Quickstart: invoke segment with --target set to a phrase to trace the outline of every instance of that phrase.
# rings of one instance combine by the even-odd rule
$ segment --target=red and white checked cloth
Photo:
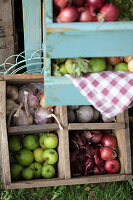
[[[80,92],[96,109],[100,111],[104,120],[104,121],[108,121],[111,118],[122,112],[132,106],[133,106],[133,73],[126,72],[122,71],[104,71],[106,72],[97,73],[93,73],[85,75],[82,77],[78,78],[74,78],[74,77],[70,75],[66,75],[73,83],[75,86]]]

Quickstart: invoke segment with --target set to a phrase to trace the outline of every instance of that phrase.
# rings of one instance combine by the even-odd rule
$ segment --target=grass
[[[1,189],[0,195],[2,200],[102,200],[132,200],[133,198],[133,181],[125,181],[127,182],[108,183],[96,184],[86,185],[66,186],[41,188],[31,189],[10,190],[7,190]]]

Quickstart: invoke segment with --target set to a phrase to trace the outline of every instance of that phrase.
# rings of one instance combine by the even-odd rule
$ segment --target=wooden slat
[[[22,126],[10,127],[8,129],[8,135],[18,135],[27,134],[31,134],[47,131],[54,131],[58,129],[59,128],[58,124],[54,123],[50,123],[52,124],[37,125]]]
[[[0,64],[1,64],[10,56],[14,55],[15,52],[14,47],[14,37],[13,22],[14,24],[13,17],[13,8],[12,6],[13,0],[7,0],[5,1],[1,0],[0,3]],[[14,64],[14,60],[12,57],[10,60],[10,63]],[[0,71],[2,71],[1,68]]]
[[[63,125],[63,130],[58,130],[59,140],[60,145],[58,149],[59,153],[59,158],[60,156],[58,166],[59,174],[59,178],[61,178],[65,177],[65,179],[67,179],[71,177],[70,172],[70,166],[69,149],[69,141],[67,125],[68,125],[67,116],[67,107],[61,106],[57,106],[55,110],[55,114],[58,116],[59,115],[61,121],[62,127]]]
[[[0,75],[0,81],[7,81],[11,83],[20,83],[35,82],[42,82],[44,81],[43,76],[43,74],[8,74],[6,75]]]
[[[120,122],[122,123],[71,123],[68,125],[68,129],[71,130],[97,130],[95,129],[102,130],[106,130],[111,129],[109,130],[113,129],[111,130],[116,129],[124,129],[125,127],[125,123],[123,122],[124,123]]]
[[[117,116],[116,117],[117,122],[125,121],[126,118],[126,129],[116,130],[114,132],[117,138],[119,151],[119,154],[118,154],[121,165],[121,169],[120,173],[123,174],[132,174],[131,161],[131,154],[130,137],[129,128],[128,117],[128,113],[124,112],[126,113],[121,114]]]
[[[12,183],[11,182],[10,167],[9,158],[8,141],[6,127],[6,83],[5,81],[1,81],[0,84],[0,126],[1,142],[1,146],[2,160],[3,180],[4,184],[8,185],[8,184]]]
[[[31,56],[34,52],[34,51],[42,49],[42,32],[41,15],[41,0],[32,0],[32,3],[31,0],[22,0],[23,12],[23,18],[24,36],[24,40],[25,48],[26,54],[25,52],[26,59],[32,58],[31,57]],[[39,72],[42,68],[42,66],[41,64],[35,65],[27,66],[27,70],[34,70],[34,72],[39,73]],[[32,61],[32,62],[29,60],[28,59],[27,64],[37,62],[41,62],[41,59],[37,59],[39,60]],[[41,56],[41,51],[40,54]]]
[[[74,178],[66,180],[56,179],[47,180],[42,179],[38,180],[25,181],[10,183],[12,184],[6,187],[8,189],[31,188],[42,187],[54,186],[65,185],[87,184],[91,184],[96,183],[109,182],[120,181],[124,181],[133,179],[133,176],[129,175],[96,175],[98,176],[93,177],[95,176],[82,177]]]

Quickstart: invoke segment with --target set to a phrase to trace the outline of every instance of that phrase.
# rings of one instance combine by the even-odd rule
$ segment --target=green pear
[[[54,166],[47,164],[46,166],[45,164],[42,168],[42,176],[45,178],[51,178],[55,176],[55,170]]]
[[[45,151],[44,149],[43,155],[43,159],[45,162],[45,163],[53,165],[54,164],[58,161],[58,153],[53,149],[46,149]]]
[[[21,173],[23,169],[23,167],[21,165],[17,164],[12,164],[11,167],[11,176],[12,180],[19,180],[21,177]]]
[[[27,180],[31,180],[34,176],[34,170],[28,167],[24,169],[23,169],[22,173],[22,177]]]
[[[47,149],[46,148],[44,144],[44,140],[46,136],[46,133],[43,133],[40,137],[39,141],[40,145],[43,149]]]
[[[44,150],[45,149],[39,148],[38,148],[34,150],[33,153],[35,161],[41,163],[44,161],[42,157]]]
[[[22,147],[22,145],[21,145],[19,137],[15,136],[9,136],[8,142],[9,144],[9,150],[12,151],[17,151],[21,149]]]
[[[29,167],[29,168],[33,169],[34,173],[34,177],[35,179],[40,178],[41,178],[42,164],[35,162],[36,163],[32,163]]]
[[[115,72],[116,71],[128,71],[128,65],[125,63],[120,63],[118,64],[114,67]]]
[[[53,149],[51,148],[56,148],[58,144],[58,138],[56,134],[52,133],[47,133],[45,139],[44,138],[44,143],[45,147],[49,148]]]
[[[19,150],[17,153],[16,151],[16,156],[15,156],[19,164],[23,166],[27,166],[31,164],[32,163],[34,158],[33,154],[30,150],[26,149],[23,149]]]
[[[23,138],[23,143],[24,147],[30,150],[35,150],[39,145],[38,137],[35,135],[28,135]]]
[[[101,72],[105,70],[106,68],[106,62],[104,58],[94,58],[90,59],[90,65],[92,68],[92,72]]]

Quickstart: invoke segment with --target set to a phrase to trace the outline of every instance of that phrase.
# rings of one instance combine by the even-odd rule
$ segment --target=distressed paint
[[[133,39],[132,41],[133,33],[133,21],[129,22],[108,22],[100,23],[96,22],[86,23],[77,23],[79,22],[71,23],[52,23],[53,8],[52,4],[53,0],[44,0],[44,14],[45,12],[44,21],[44,32],[45,68],[44,79],[45,77],[45,91],[46,105],[85,105],[89,104],[86,100],[66,77],[51,77],[51,59],[60,58],[86,57],[96,57],[119,56],[128,56],[133,55]]]
[[[90,104],[80,93],[75,87],[69,79],[65,77],[49,77],[45,78],[45,104],[48,105],[90,105]]]
[[[24,35],[24,43],[26,54],[25,52],[26,59],[30,58],[33,52],[42,48],[42,33],[41,16],[41,0],[22,0],[23,10],[23,17]],[[42,67],[40,64],[33,67],[35,73],[39,72]],[[31,66],[26,68],[28,69],[26,70],[31,70],[32,72],[32,67]],[[29,62],[31,61],[27,61],[27,65]],[[37,61],[38,60],[34,61],[37,62]],[[38,61],[39,63],[39,58]],[[36,71],[35,69],[36,66]],[[33,64],[33,61],[32,62]]]

